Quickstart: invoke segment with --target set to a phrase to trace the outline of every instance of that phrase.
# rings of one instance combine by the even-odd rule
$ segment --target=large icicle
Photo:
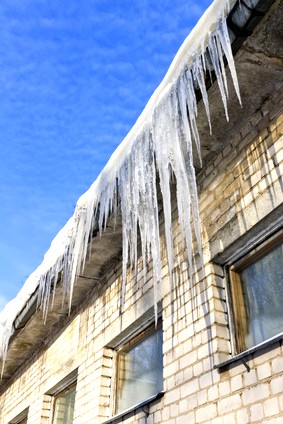
[[[192,243],[194,230],[197,241],[198,250],[201,256],[201,233],[199,217],[196,179],[193,161],[193,142],[201,162],[200,141],[197,124],[197,104],[195,89],[199,89],[202,96],[209,125],[211,130],[208,96],[205,83],[207,72],[215,72],[226,114],[228,120],[228,94],[226,72],[223,59],[226,58],[231,74],[236,92],[240,100],[239,88],[225,18],[229,11],[229,3],[225,0],[215,0],[181,47],[161,84],[151,98],[136,124],[115,152],[98,178],[88,191],[80,198],[74,215],[54,240],[41,265],[29,278],[16,299],[8,304],[0,316],[1,357],[5,360],[14,320],[32,294],[38,289],[38,306],[42,309],[45,320],[54,300],[57,279],[60,272],[63,289],[63,296],[68,302],[70,310],[76,279],[83,271],[92,234],[97,224],[101,235],[106,227],[109,216],[120,208],[123,228],[123,287],[121,295],[121,311],[125,299],[127,287],[127,269],[130,264],[136,271],[138,262],[137,245],[140,236],[145,279],[148,260],[152,260],[155,310],[157,315],[157,286],[161,281],[161,266],[160,237],[157,181],[159,181],[165,221],[165,236],[171,284],[174,261],[171,208],[171,179],[173,174],[176,187],[178,216],[183,243],[187,250],[190,278],[192,277],[193,261]]]

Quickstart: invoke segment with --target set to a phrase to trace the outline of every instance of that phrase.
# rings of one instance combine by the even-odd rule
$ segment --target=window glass
[[[240,286],[233,293],[233,302],[236,318],[236,335],[238,340],[239,350],[244,350],[256,345],[270,338],[283,331],[283,309],[282,305],[283,291],[283,244],[281,243],[267,253],[253,261],[244,267],[236,271],[236,278],[232,279],[232,284]]]
[[[55,400],[54,415],[53,423],[56,424],[72,424],[73,422],[74,406],[75,402],[76,386],[74,385],[62,393],[57,396],[56,396]]]
[[[118,364],[116,413],[121,412],[141,402],[162,391],[163,387],[163,367],[162,344],[162,329],[160,328],[139,341],[128,348],[122,349],[118,354]]]

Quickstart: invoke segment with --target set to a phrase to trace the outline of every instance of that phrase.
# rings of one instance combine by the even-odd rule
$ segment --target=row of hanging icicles
[[[165,236],[169,273],[171,277],[174,263],[172,228],[170,184],[173,174],[175,179],[178,215],[180,230],[187,252],[190,280],[192,276],[193,262],[192,242],[194,233],[197,241],[198,251],[202,258],[202,248],[196,179],[193,161],[193,144],[194,142],[201,163],[200,141],[197,124],[197,109],[196,88],[201,94],[211,131],[209,104],[206,83],[207,76],[213,72],[217,81],[227,120],[229,119],[227,106],[228,92],[227,80],[224,60],[226,60],[231,74],[235,90],[241,104],[237,78],[224,11],[214,32],[209,35],[208,44],[191,58],[185,57],[179,75],[154,108],[150,118],[145,122],[125,156],[122,163],[112,174],[102,190],[89,197],[86,205],[75,211],[75,228],[63,255],[59,258],[47,273],[41,276],[39,284],[38,307],[42,308],[45,321],[52,301],[51,296],[56,296],[56,284],[60,271],[63,285],[63,297],[68,300],[70,309],[76,276],[82,273],[86,260],[88,246],[93,232],[94,226],[98,225],[100,233],[106,228],[107,221],[112,214],[121,213],[122,225],[122,281],[121,303],[123,308],[126,292],[126,272],[129,265],[137,270],[138,255],[137,248],[140,236],[144,275],[146,279],[146,263],[152,260],[155,314],[157,318],[157,286],[161,279],[161,262],[159,212],[156,181],[158,176],[162,198],[165,226]],[[1,348],[2,358],[6,358],[11,329],[7,328]]]

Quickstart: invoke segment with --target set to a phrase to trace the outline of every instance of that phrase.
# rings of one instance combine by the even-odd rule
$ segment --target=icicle
[[[52,287],[53,292],[52,297],[51,310],[52,310],[54,306],[55,296],[57,284],[59,277],[59,273],[62,266],[62,262],[60,259],[56,262],[54,275],[53,280],[53,289]]]
[[[183,196],[177,185],[178,211],[179,216],[179,220],[181,227],[182,233],[185,234],[187,250],[188,250],[188,259],[190,272],[192,272],[192,250],[191,252],[192,241],[190,219],[190,209],[191,211],[190,195],[189,197],[190,191],[189,186],[181,188],[185,189],[188,194],[187,196]],[[186,98],[185,83],[184,78],[181,78],[180,83],[180,90],[178,94],[181,116],[181,121],[182,127],[185,137],[187,148],[188,155],[188,159],[191,163],[192,159],[192,146],[191,131],[189,125],[186,106],[187,103]],[[186,223],[189,222],[189,226],[190,227],[186,228]],[[192,280],[190,274],[190,282]],[[183,203],[186,202],[186,204]]]
[[[220,70],[222,78],[224,88],[226,97],[228,99],[229,97],[227,80],[224,62],[223,59],[223,53],[220,42],[218,37],[215,37],[216,46],[218,57]]]
[[[197,149],[198,157],[201,166],[202,163],[200,147],[200,140],[199,136],[196,122],[197,112],[197,104],[194,87],[192,75],[190,70],[187,70],[184,76],[186,76],[187,80],[186,83],[187,93],[186,100],[188,112],[190,122],[191,130],[195,143]]]
[[[219,88],[221,94],[222,102],[224,106],[225,113],[227,121],[229,120],[227,104],[227,99],[223,80],[223,76],[221,71],[220,66],[218,55],[217,46],[215,38],[213,35],[208,46],[208,51],[209,49],[210,56],[212,63],[213,68],[215,72],[216,77]]]
[[[210,114],[208,99],[205,83],[205,63],[203,54],[199,56],[197,54],[194,60],[192,70],[194,79],[196,80],[202,96],[209,125],[210,133],[211,134],[212,132]]]
[[[239,86],[232,52],[231,45],[228,32],[226,21],[224,14],[223,12],[222,15],[218,28],[216,32],[218,38],[221,44],[224,53],[227,60],[228,64],[231,74],[234,86],[240,105],[242,105]]]

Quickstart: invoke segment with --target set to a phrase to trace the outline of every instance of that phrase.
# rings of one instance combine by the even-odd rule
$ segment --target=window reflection
[[[239,351],[243,351],[256,345],[282,332],[283,328],[283,309],[282,305],[283,287],[283,246],[281,237],[280,245],[277,238],[277,244],[270,245],[267,251],[267,245],[264,246],[264,250],[258,250],[253,254],[242,260],[240,264],[237,264],[230,269],[232,300],[234,316],[237,347]]]
[[[248,313],[248,330],[246,336],[246,346],[250,347],[259,343],[279,333],[283,327],[283,309],[282,305],[283,285],[283,244],[275,248],[270,252],[243,270],[240,274],[243,285],[244,295],[246,301],[246,305]]]
[[[76,386],[74,385],[62,393],[58,395],[55,399],[55,403],[54,416],[53,423],[56,424],[72,424],[73,422],[74,408],[75,402]]]
[[[116,414],[137,404],[162,391],[163,387],[163,371],[162,348],[162,329],[160,328],[145,338],[136,342],[133,346],[127,349],[122,349],[118,355],[118,362],[117,401]]]

